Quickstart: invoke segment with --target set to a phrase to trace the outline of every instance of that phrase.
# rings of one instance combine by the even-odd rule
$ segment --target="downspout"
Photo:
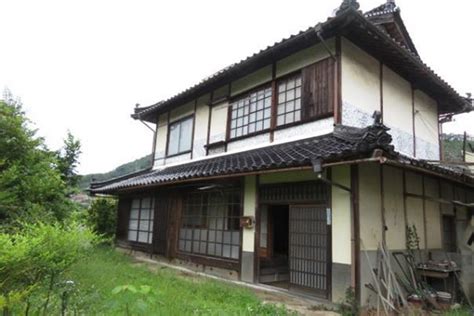
[[[324,38],[322,36],[322,29],[321,24],[317,24],[313,29],[314,29],[316,35],[321,42],[328,53],[332,59],[336,62],[337,62],[337,58],[336,57],[332,52]]]

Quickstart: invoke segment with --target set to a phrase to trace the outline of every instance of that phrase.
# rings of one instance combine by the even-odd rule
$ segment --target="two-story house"
[[[268,285],[339,301],[348,287],[354,287],[360,303],[365,303],[371,294],[364,286],[372,278],[363,251],[374,261],[379,243],[384,241],[390,250],[406,250],[406,227],[415,225],[422,249],[434,257],[446,250],[457,254],[462,269],[473,253],[464,240],[472,225],[470,208],[474,200],[474,178],[455,168],[447,167],[440,163],[440,121],[472,109],[471,100],[461,96],[422,61],[402,21],[399,9],[392,0],[366,13],[360,12],[357,0],[344,0],[338,11],[324,22],[290,37],[218,72],[175,96],[147,107],[136,108],[132,118],[154,124],[153,167],[139,173],[91,185],[91,193],[115,195],[119,199],[117,239],[119,245],[169,258],[175,263],[191,266],[202,271],[248,282]],[[473,277],[464,270],[465,281],[472,284]]]

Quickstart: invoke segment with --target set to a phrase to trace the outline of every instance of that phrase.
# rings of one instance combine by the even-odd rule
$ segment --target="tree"
[[[0,100],[0,222],[4,223],[3,228],[19,220],[33,222],[39,219],[45,220],[52,219],[63,220],[74,206],[66,197],[66,186],[57,167],[58,163],[56,154],[48,150],[45,145],[43,139],[35,136],[36,131],[31,129],[28,125],[29,121],[22,110],[22,102],[10,96],[12,94],[8,92],[4,94],[4,100]]]
[[[73,136],[70,131],[68,131],[66,139],[64,139],[64,147],[57,152],[58,160],[58,168],[62,175],[62,178],[68,186],[70,188],[76,188],[80,180],[81,176],[77,174],[76,167],[77,169],[79,155],[81,154],[81,146],[80,141]]]

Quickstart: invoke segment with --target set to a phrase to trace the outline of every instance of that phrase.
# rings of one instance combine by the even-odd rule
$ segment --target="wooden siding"
[[[303,120],[313,117],[320,117],[334,112],[334,103],[335,99],[334,95],[335,91],[335,64],[333,59],[327,58],[303,69],[302,71],[303,91],[302,95],[303,105]]]

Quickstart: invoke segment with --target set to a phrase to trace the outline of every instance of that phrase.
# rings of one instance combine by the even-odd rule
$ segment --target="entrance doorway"
[[[289,205],[273,205],[264,207],[262,209],[260,225],[260,247],[259,251],[260,263],[260,282],[283,288],[289,288],[289,232]]]
[[[330,271],[330,224],[328,220],[327,208],[323,205],[262,205],[260,209],[259,235],[259,279],[260,283],[327,298],[329,293]]]

